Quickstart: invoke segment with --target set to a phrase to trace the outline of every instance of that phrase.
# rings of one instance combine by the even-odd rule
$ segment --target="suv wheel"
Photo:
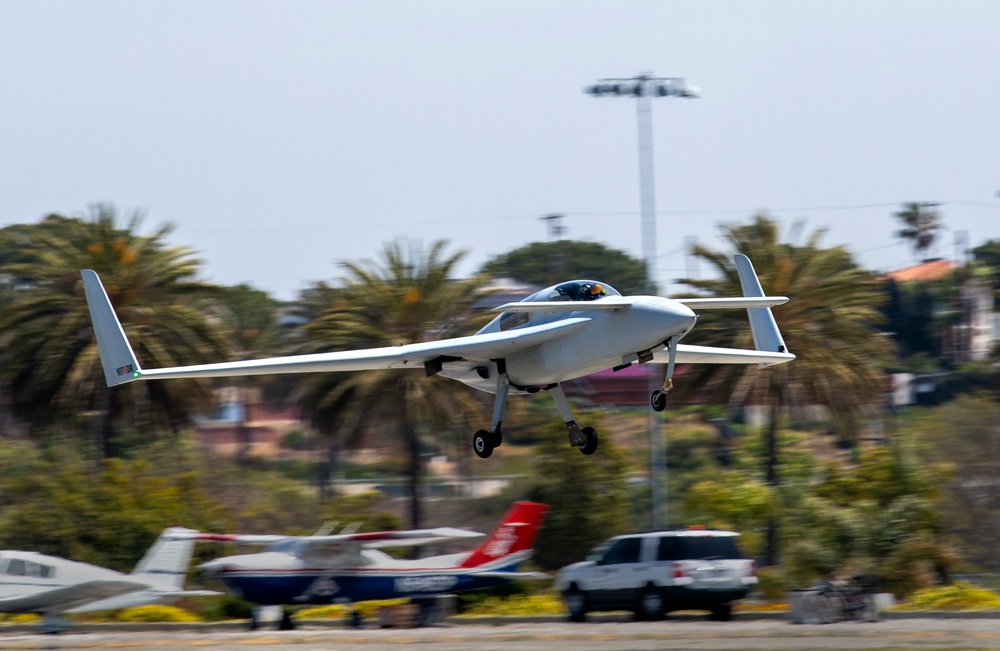
[[[567,609],[570,621],[577,622],[581,622],[585,621],[587,612],[587,599],[585,594],[573,585],[563,596]]]
[[[732,618],[732,605],[727,603],[728,604],[717,604],[712,606],[710,610],[710,619],[717,621],[730,621]]]
[[[660,619],[664,616],[665,607],[663,595],[661,591],[651,584],[645,588],[640,595],[639,601],[636,612],[637,617],[641,620],[648,621],[655,621]]]

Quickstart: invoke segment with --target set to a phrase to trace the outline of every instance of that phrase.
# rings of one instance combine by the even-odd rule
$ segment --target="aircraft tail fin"
[[[471,552],[460,566],[468,568],[475,567],[517,555],[518,560],[529,557],[533,549],[537,535],[549,507],[544,504],[522,501],[514,504],[480,546]]]
[[[193,536],[177,538],[177,534],[192,534],[197,532],[181,527],[171,527],[162,532],[159,537],[136,566],[130,576],[141,577],[154,583],[167,584],[177,588],[182,588],[186,577],[195,541]]]
[[[783,353],[788,352],[770,308],[765,307],[747,309],[751,329],[756,349],[760,351]],[[766,297],[762,287],[750,260],[746,255],[738,254],[734,257],[744,297]],[[760,366],[766,366],[771,364],[762,362]]]
[[[86,269],[81,271],[87,302],[107,384],[110,387],[132,381],[141,375],[141,369],[105,290],[97,274],[92,270]]]

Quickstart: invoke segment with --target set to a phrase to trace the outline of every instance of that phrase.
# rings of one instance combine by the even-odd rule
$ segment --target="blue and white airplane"
[[[268,545],[264,552],[224,557],[202,564],[198,568],[204,578],[219,578],[232,595],[262,606],[346,603],[407,597],[416,598],[493,588],[516,579],[545,578],[545,574],[517,571],[518,565],[531,557],[538,531],[548,510],[546,505],[530,502],[516,502],[489,536],[475,550],[412,560],[395,559],[379,548],[425,545],[479,537],[483,534],[455,528],[302,536],[223,534],[179,532],[174,537],[187,540]],[[292,627],[291,615],[286,611],[280,625],[283,630]],[[257,628],[255,618],[250,628]]]
[[[477,455],[486,459],[502,441],[502,419],[508,395],[549,391],[569,432],[569,443],[589,455],[597,451],[598,437],[594,428],[578,426],[560,383],[606,369],[620,370],[634,363],[665,364],[663,385],[651,394],[651,405],[656,412],[664,410],[676,363],[753,364],[768,366],[792,361],[796,356],[788,352],[769,307],[788,302],[786,297],[766,297],[748,257],[736,254],[735,261],[744,296],[735,298],[668,298],[656,296],[624,296],[606,283],[590,280],[576,280],[554,285],[522,300],[495,308],[500,314],[475,335],[389,347],[155,369],[141,367],[95,271],[86,269],[81,274],[108,387],[139,380],[241,376],[284,373],[358,371],[403,368],[423,369],[428,376],[439,374],[495,395],[491,428],[474,433],[473,446]],[[697,318],[693,309],[747,308],[756,350],[684,345],[678,342],[694,328]]]

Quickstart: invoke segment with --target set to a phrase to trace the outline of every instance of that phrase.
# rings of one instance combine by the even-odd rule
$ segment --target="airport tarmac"
[[[89,626],[56,636],[0,630],[0,649],[115,649],[168,651],[201,647],[228,651],[247,648],[264,651],[293,648],[298,650],[333,649],[348,651],[459,651],[511,651],[645,651],[679,649],[732,651],[745,649],[787,651],[893,649],[935,650],[942,649],[1000,649],[1000,619],[993,617],[922,617],[914,618],[895,618],[875,623],[847,622],[823,625],[796,625],[780,619],[738,620],[724,623],[703,621],[630,622],[625,620],[575,624],[564,622],[515,622],[502,624],[464,623],[414,629],[353,629],[306,623],[296,631],[240,631],[231,626]]]

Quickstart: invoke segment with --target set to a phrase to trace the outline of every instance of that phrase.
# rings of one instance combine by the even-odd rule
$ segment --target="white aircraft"
[[[477,455],[486,459],[502,441],[502,417],[508,395],[549,391],[569,431],[569,444],[590,455],[598,448],[598,436],[592,427],[579,428],[560,383],[609,368],[619,370],[637,362],[665,364],[663,385],[650,396],[653,410],[663,411],[676,363],[753,364],[767,366],[791,361],[796,357],[788,352],[769,308],[787,302],[787,297],[766,297],[747,256],[734,256],[745,297],[676,299],[653,296],[623,296],[606,283],[590,280],[575,280],[548,287],[518,302],[505,304],[494,310],[502,313],[475,335],[389,347],[155,369],[141,368],[97,274],[90,269],[81,272],[108,387],[138,380],[217,377],[306,372],[358,371],[403,368],[422,368],[428,376],[439,374],[496,395],[490,430],[479,430],[472,439]],[[678,342],[693,329],[698,316],[691,309],[747,308],[756,350],[683,345]]]
[[[59,616],[66,613],[78,613],[117,609],[168,602],[181,597],[214,595],[220,593],[204,590],[186,591],[183,586],[194,542],[174,538],[186,534],[196,533],[182,527],[173,527],[165,530],[129,575],[89,564],[27,551],[0,551],[0,612],[15,613],[39,613],[43,615],[42,629],[46,632],[59,632],[70,624]]]

